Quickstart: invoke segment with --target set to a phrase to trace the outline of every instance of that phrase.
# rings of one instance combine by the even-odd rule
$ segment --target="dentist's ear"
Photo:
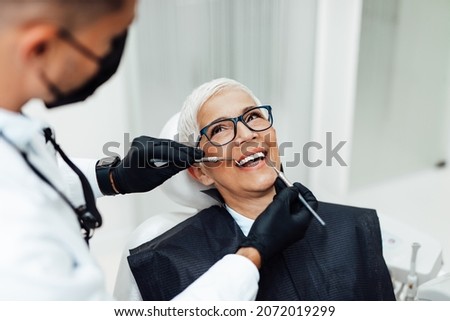
[[[44,59],[51,46],[58,37],[58,30],[55,26],[48,24],[44,23],[40,23],[25,30],[22,33],[19,44],[19,55],[21,60],[26,63],[30,63],[34,64],[38,61],[44,63],[49,59]],[[41,68],[43,67],[39,66]]]
[[[214,180],[205,173],[203,168],[201,164],[194,164],[194,165],[188,168],[188,174],[197,181],[206,186],[210,186],[214,184]]]

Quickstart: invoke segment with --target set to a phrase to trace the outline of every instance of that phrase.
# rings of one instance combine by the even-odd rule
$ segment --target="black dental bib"
[[[289,301],[302,300],[395,300],[390,277],[382,255],[381,238],[378,219],[374,210],[364,209],[320,202],[318,214],[328,223],[325,229],[314,219],[303,240],[297,242],[264,264],[260,271],[260,279],[257,300]],[[225,255],[235,253],[245,237],[237,224],[224,207],[213,206],[203,210],[160,236],[130,251],[129,264],[142,296],[143,300],[170,300],[182,291]]]

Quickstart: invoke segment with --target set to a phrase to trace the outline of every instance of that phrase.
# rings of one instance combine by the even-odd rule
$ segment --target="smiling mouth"
[[[261,152],[257,152],[257,153],[250,155],[239,161],[237,162],[236,160],[236,165],[239,167],[248,167],[255,166],[258,162],[259,161],[265,159],[266,156],[265,153]]]

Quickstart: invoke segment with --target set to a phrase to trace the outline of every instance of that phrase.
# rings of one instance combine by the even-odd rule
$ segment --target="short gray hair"
[[[186,99],[181,110],[178,125],[178,141],[190,146],[195,146],[197,141],[198,135],[200,130],[197,121],[197,115],[203,105],[215,95],[225,89],[230,89],[232,88],[239,89],[245,92],[254,100],[257,105],[261,105],[260,101],[248,87],[232,79],[224,78],[218,78],[203,84],[196,88]]]

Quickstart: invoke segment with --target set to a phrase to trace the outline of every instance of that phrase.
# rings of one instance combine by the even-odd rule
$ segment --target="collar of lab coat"
[[[0,130],[5,137],[17,148],[28,156],[28,160],[48,179],[62,192],[67,193],[67,187],[63,180],[59,171],[54,169],[58,169],[55,150],[51,144],[46,144],[43,128],[49,127],[45,123],[35,119],[30,118],[20,113],[10,112],[0,108]]]
[[[33,140],[38,139],[45,139],[42,133],[42,129],[46,126],[42,122],[35,120],[31,119],[20,113],[16,113],[8,111],[4,109],[0,108],[0,131],[22,151],[28,151],[33,148]]]

